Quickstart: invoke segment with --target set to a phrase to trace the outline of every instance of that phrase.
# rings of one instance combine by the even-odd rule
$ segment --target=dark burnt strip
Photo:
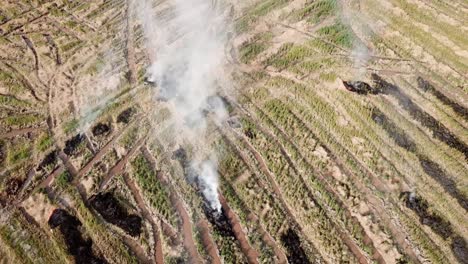
[[[421,224],[429,226],[434,232],[446,240],[450,238],[454,233],[451,224],[447,221],[443,219],[438,215],[430,211],[427,201],[413,193],[407,192],[402,193],[403,199],[405,206],[415,212],[418,216]]]
[[[431,83],[425,80],[421,77],[418,77],[417,80],[418,84],[418,88],[425,92],[428,92],[432,94],[437,98],[443,103],[448,106],[452,108],[454,111],[465,119],[468,119],[468,109],[457,103],[453,101],[434,87]]]
[[[376,124],[380,125],[393,140],[397,145],[413,153],[415,153],[419,160],[421,166],[427,175],[428,175],[439,183],[449,195],[456,199],[459,204],[466,210],[468,210],[468,200],[463,193],[458,190],[454,181],[447,176],[445,172],[441,169],[439,165],[417,151],[416,143],[401,129],[379,110],[377,109],[373,109],[372,118]]]
[[[296,232],[292,229],[288,229],[285,233],[282,234],[280,238],[282,243],[286,250],[286,255],[289,263],[294,264],[307,264],[311,263],[307,257],[307,255],[303,248],[301,244],[301,241],[299,237]]]
[[[386,81],[378,75],[374,73],[372,77],[375,83],[376,88],[380,90],[385,94],[391,95],[397,99],[400,106],[410,114],[412,118],[419,122],[424,126],[428,128],[432,131],[432,135],[439,140],[445,143],[449,146],[463,153],[466,159],[468,160],[468,146],[463,142],[459,139],[448,129],[440,122],[430,115],[424,111],[418,106],[411,101],[405,93],[403,93],[399,87]]]

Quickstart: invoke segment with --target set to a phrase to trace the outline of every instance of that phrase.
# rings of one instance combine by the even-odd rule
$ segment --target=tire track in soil
[[[30,133],[36,132],[43,129],[43,128],[41,125],[40,127],[36,127],[24,128],[11,131],[0,135],[0,139],[11,138],[21,135],[25,134]]]
[[[126,46],[125,55],[129,71],[128,74],[128,79],[132,87],[137,83],[137,69],[135,59],[134,41],[133,34],[133,27],[131,15],[132,13],[131,5],[132,6],[131,0],[127,0],[126,18],[126,27],[125,31],[126,39]]]
[[[162,184],[165,187],[169,189],[170,195],[171,204],[175,207],[181,219],[182,228],[182,232],[183,238],[183,244],[185,248],[188,252],[190,256],[191,264],[199,264],[203,263],[202,259],[195,245],[192,232],[192,224],[189,216],[186,210],[182,201],[172,185],[167,179],[162,172],[156,170],[156,161],[154,157],[151,153],[145,144],[141,149],[144,156],[149,162],[154,170],[157,171],[156,174],[158,179]]]
[[[162,244],[158,228],[149,210],[146,206],[138,188],[134,182],[129,176],[128,174],[124,173],[123,178],[125,183],[130,190],[144,218],[150,223],[153,230],[153,234],[155,246],[154,251],[154,260],[156,264],[164,264]]]
[[[249,243],[244,232],[239,219],[235,212],[230,208],[226,200],[222,194],[218,193],[221,204],[226,213],[227,218],[228,218],[233,230],[233,232],[240,245],[242,251],[245,256],[250,264],[259,264],[258,260],[259,254]]]

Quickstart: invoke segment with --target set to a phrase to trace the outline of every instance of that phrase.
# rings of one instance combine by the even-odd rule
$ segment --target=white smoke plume
[[[229,24],[227,20],[227,6],[217,3],[220,1],[196,0],[171,0],[161,1],[153,6],[149,0],[136,2],[137,17],[142,24],[147,48],[151,63],[147,73],[149,81],[154,82],[157,87],[157,99],[165,101],[170,110],[175,129],[174,137],[178,138],[178,142],[187,142],[195,149],[192,165],[198,176],[198,180],[202,193],[213,209],[220,210],[220,205],[217,192],[218,182],[216,159],[211,150],[207,149],[209,144],[205,139],[207,135],[208,116],[218,121],[224,120],[227,115],[222,100],[216,96],[219,79],[224,78],[225,48],[228,40]]]

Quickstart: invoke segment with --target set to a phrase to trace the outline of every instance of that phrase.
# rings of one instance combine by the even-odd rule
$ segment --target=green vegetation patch
[[[163,187],[161,183],[158,180],[156,174],[153,170],[150,163],[141,155],[138,155],[131,163],[133,169],[137,180],[138,184],[145,194],[144,196],[148,199],[152,207],[156,208],[158,212],[174,226],[176,226],[177,222],[177,218],[174,211],[169,198],[169,193],[167,189]]]
[[[252,7],[248,7],[246,14],[237,21],[236,26],[236,32],[242,32],[247,31],[251,25],[255,23],[259,18],[266,15],[273,10],[283,7],[288,3],[293,1],[291,0],[267,0],[265,1],[260,1]]]
[[[351,29],[346,25],[340,22],[336,22],[334,25],[328,26],[322,28],[317,31],[320,36],[324,37],[328,40],[335,44],[346,48],[350,48],[352,47],[353,39],[353,35]]]
[[[8,161],[10,165],[15,165],[31,157],[32,153],[30,145],[25,142],[24,143],[17,145],[14,146],[9,149],[8,156]]]
[[[264,63],[266,65],[270,65],[276,67],[274,68],[282,69],[286,68],[302,61],[306,58],[311,56],[315,53],[310,47],[302,45],[296,45],[292,43],[285,43],[279,48],[278,52],[267,59]]]
[[[53,145],[53,138],[51,137],[49,133],[43,133],[39,138],[37,142],[37,150],[38,150],[42,152],[46,150]]]
[[[294,11],[291,15],[292,21],[300,21],[306,19],[310,23],[317,23],[322,21],[326,18],[332,16],[335,11],[337,7],[336,0],[322,0],[318,1],[313,1],[302,9]]]
[[[262,52],[268,47],[268,44],[271,40],[273,36],[271,32],[265,32],[256,35],[250,40],[242,44],[240,48],[240,59],[243,63],[247,63],[253,60],[254,59]]]

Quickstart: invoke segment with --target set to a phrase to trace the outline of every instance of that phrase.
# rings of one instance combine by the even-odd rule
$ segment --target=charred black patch
[[[111,127],[107,124],[101,123],[99,123],[93,127],[92,130],[93,136],[97,136],[108,135],[111,130]]]
[[[77,135],[73,137],[67,141],[65,143],[64,153],[68,155],[73,155],[77,154],[77,150],[79,145],[84,141],[84,135],[80,134],[77,134]]]
[[[132,214],[128,214],[127,212],[119,203],[113,196],[110,192],[93,195],[89,200],[91,206],[108,222],[119,227],[125,231],[125,232],[134,237],[141,235],[142,220],[139,216]]]
[[[355,92],[355,93],[363,95],[374,94],[374,95],[380,93],[380,90],[377,88],[372,87],[372,86],[365,82],[359,81],[343,81],[343,84],[348,91]]]
[[[121,112],[117,117],[117,122],[119,123],[123,123],[128,124],[131,120],[134,115],[135,115],[136,111],[133,107],[130,107]]]
[[[453,238],[451,246],[452,251],[457,259],[460,263],[467,264],[468,262],[468,251],[467,244],[466,240],[462,237],[461,236],[457,236]]]
[[[246,129],[244,129],[244,133],[248,138],[252,139],[256,138],[256,134],[250,127]]]
[[[205,215],[216,231],[225,237],[235,237],[231,224],[228,219],[225,212],[224,208],[221,208],[221,211],[217,211],[216,209],[212,209],[207,202],[205,202],[203,207]]]
[[[432,135],[436,138],[440,140],[448,145],[453,148],[460,151],[465,155],[465,159],[468,159],[468,146],[460,140],[454,135],[440,122],[425,112],[418,106],[411,101],[406,94],[401,91],[397,86],[389,83],[384,80],[377,74],[372,74],[372,77],[375,83],[375,86],[383,92],[383,93],[391,95],[397,99],[400,106],[408,112],[415,120],[419,122],[424,126],[428,128],[432,131]]]
[[[446,175],[439,165],[422,155],[417,152],[416,145],[408,136],[403,130],[397,127],[395,123],[394,123],[378,109],[373,109],[372,118],[376,124],[380,125],[394,141],[396,144],[405,149],[416,154],[423,169],[426,173],[440,184],[448,194],[455,198],[458,202],[464,209],[468,210],[468,202],[466,198],[456,187],[455,182]]]
[[[24,182],[22,179],[16,178],[11,178],[6,182],[6,186],[4,191],[7,197],[11,197],[17,195],[19,192]]]
[[[453,197],[457,200],[460,205],[466,210],[468,210],[468,201],[464,195],[457,189],[454,181],[446,176],[443,170],[439,166],[439,165],[434,162],[423,156],[419,155],[418,157],[420,162],[420,164],[425,172],[439,183],[444,189],[446,191]]]
[[[420,77],[417,78],[418,86],[419,88],[425,92],[428,92],[432,94],[446,105],[452,108],[458,114],[466,119],[468,119],[468,109],[453,101],[446,96],[435,88],[432,84]]]
[[[405,134],[403,130],[399,128],[391,121],[378,109],[373,109],[372,114],[372,120],[377,124],[381,126],[394,141],[397,145],[409,151],[414,152],[416,151],[416,144]]]
[[[180,147],[172,153],[172,155],[171,159],[179,161],[179,162],[183,168],[185,168],[187,167],[189,163],[188,161],[187,154],[184,148]]]
[[[57,162],[57,151],[55,150],[46,155],[46,156],[37,167],[37,170],[43,170],[49,167],[54,166],[54,168]]]
[[[429,211],[429,207],[427,202],[422,198],[417,196],[412,193],[408,192],[401,193],[406,206],[406,207],[410,209],[416,213],[419,217],[420,223],[428,226],[437,234],[443,238],[447,239],[454,234],[450,223],[434,213]]]
[[[0,141],[0,164],[2,164],[5,159],[6,155],[5,145],[3,141]]]
[[[299,237],[295,231],[291,229],[289,229],[284,233],[282,234],[280,238],[282,243],[286,250],[286,252],[287,258],[289,263],[294,264],[305,264],[310,263],[309,258],[308,260],[307,255],[301,245],[301,242]]]
[[[55,209],[50,217],[48,221],[49,226],[53,229],[58,227],[65,241],[67,247],[68,253],[75,257],[75,263],[80,264],[91,264],[105,263],[107,262],[94,255],[92,248],[92,241],[89,239],[84,239],[79,229],[81,222],[75,217],[71,215],[66,211],[62,209]]]

